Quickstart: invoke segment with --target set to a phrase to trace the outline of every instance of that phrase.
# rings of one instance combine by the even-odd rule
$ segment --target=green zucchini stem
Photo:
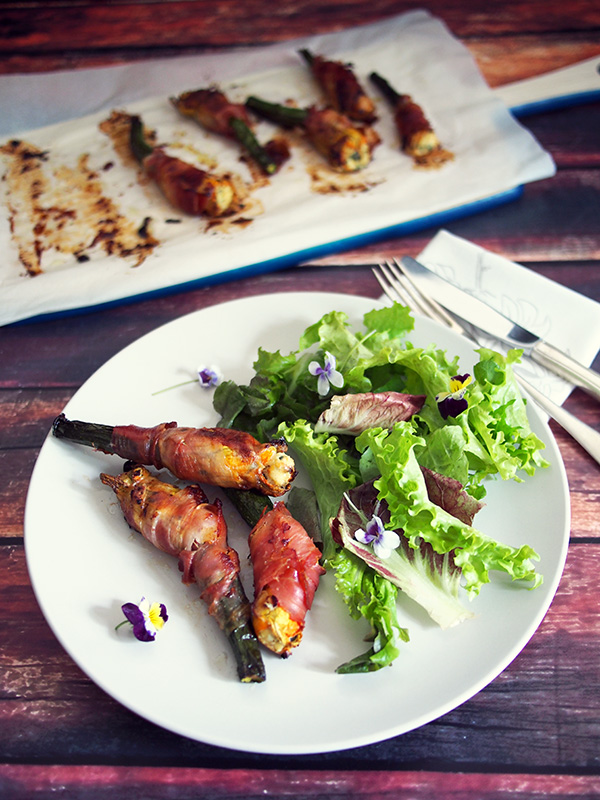
[[[269,102],[254,96],[250,96],[246,101],[246,106],[260,116],[284,127],[294,127],[303,125],[307,117],[308,111],[304,109],[287,106]]]

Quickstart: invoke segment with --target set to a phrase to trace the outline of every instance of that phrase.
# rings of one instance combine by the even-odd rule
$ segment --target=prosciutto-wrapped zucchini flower
[[[257,641],[252,631],[250,619],[250,606],[239,577],[240,567],[238,553],[227,544],[227,528],[219,499],[210,504],[201,488],[196,485],[180,488],[164,482],[151,475],[145,467],[137,465],[116,476],[101,473],[103,483],[114,490],[127,523],[158,549],[178,559],[184,583],[196,583],[208,610],[228,639],[235,657],[239,677],[242,682],[262,682],[265,678],[264,668]]]
[[[271,651],[286,658],[301,641],[307,613],[311,607],[320,577],[325,571],[319,562],[321,553],[301,524],[293,518],[283,502],[278,502],[271,511],[264,514],[251,532],[249,539],[250,552],[254,573],[255,598],[252,607],[252,621],[255,632],[260,642]]]
[[[251,434],[226,428],[202,428],[178,427],[176,422],[165,423],[149,428],[130,425],[115,427],[67,419],[62,413],[53,423],[53,435],[115,455],[136,463],[168,470],[178,479],[236,489],[253,489],[270,496],[281,496],[287,491],[296,474],[295,462],[287,453],[287,446],[282,440],[261,445]]]

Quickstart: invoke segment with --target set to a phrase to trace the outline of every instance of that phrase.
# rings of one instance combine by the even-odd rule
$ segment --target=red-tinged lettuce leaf
[[[467,493],[459,481],[439,474],[428,468],[421,467],[429,499],[435,504],[466,524],[471,526],[476,513],[483,507],[482,503]]]
[[[376,427],[389,428],[399,421],[406,421],[421,410],[426,399],[426,395],[414,395],[392,391],[339,395],[333,396],[328,409],[322,412],[315,425],[315,432],[341,433],[351,435],[356,435],[369,428]]]
[[[428,496],[424,477],[413,450],[424,441],[413,434],[409,422],[396,423],[392,430],[370,429],[362,433],[356,440],[357,449],[364,452],[369,449],[381,475],[375,482],[379,498],[388,502],[392,529],[402,529],[411,546],[416,547],[421,540],[428,541],[437,553],[448,553],[453,551],[455,563],[461,567],[465,587],[471,597],[476,595],[484,584],[489,582],[489,570],[498,570],[509,574],[512,579],[531,582],[533,589],[542,582],[542,576],[536,572],[532,561],[540,558],[530,546],[513,547],[494,540],[451,514],[431,501]]]
[[[400,546],[385,559],[376,556],[371,546],[363,544],[355,539],[356,530],[365,529],[368,521],[376,514],[388,529],[390,524],[390,514],[386,502],[379,500],[374,482],[370,481],[345,493],[338,514],[331,524],[332,537],[340,544],[398,587],[408,596],[420,605],[441,628],[451,627],[474,616],[458,600],[461,577],[461,572],[454,562],[452,553],[437,554],[429,544],[421,541],[417,547],[412,548],[400,529],[395,531],[400,537]]]

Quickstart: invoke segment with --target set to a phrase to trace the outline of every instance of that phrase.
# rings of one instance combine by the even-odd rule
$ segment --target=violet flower
[[[394,531],[386,530],[380,517],[374,514],[367,523],[365,530],[359,528],[354,535],[356,540],[363,544],[372,545],[375,555],[382,559],[387,559],[390,555],[400,544],[400,536]]]
[[[341,388],[345,382],[343,376],[336,368],[336,360],[335,356],[326,351],[324,355],[324,364],[323,368],[317,361],[311,361],[308,367],[310,374],[317,377],[317,388],[319,395],[324,396],[329,393],[330,384],[337,388]]]
[[[126,618],[127,619],[116,626],[116,630],[128,622],[133,626],[133,634],[138,640],[146,642],[154,640],[158,631],[163,627],[168,618],[167,610],[165,605],[156,602],[151,605],[143,596],[139,604],[129,603],[122,604],[121,608]]]
[[[222,376],[219,370],[216,366],[207,366],[203,365],[198,368],[198,378],[200,385],[204,388],[209,388],[217,386],[222,378]]]
[[[450,390],[436,395],[436,400],[441,415],[445,420],[449,417],[456,417],[468,408],[468,402],[464,395],[467,387],[472,381],[472,376],[468,374],[454,376],[450,381]]]

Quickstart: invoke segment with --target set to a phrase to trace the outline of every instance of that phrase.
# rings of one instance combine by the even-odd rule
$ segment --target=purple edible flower
[[[385,559],[389,557],[392,551],[398,547],[400,543],[400,538],[396,532],[386,530],[380,517],[374,514],[367,523],[365,530],[359,528],[354,534],[357,541],[366,544],[372,545],[375,555],[381,559]]]
[[[318,377],[317,384],[317,388],[319,395],[324,396],[329,392],[330,384],[337,388],[341,388],[345,382],[343,376],[336,368],[336,357],[328,352],[324,353],[324,365],[322,368],[317,361],[310,362],[308,368],[311,375]]]
[[[218,385],[222,377],[220,372],[216,366],[203,366],[198,367],[198,379],[202,388],[210,388]]]
[[[441,415],[445,420],[449,417],[456,417],[468,408],[468,402],[465,397],[466,388],[472,381],[472,376],[468,374],[454,376],[450,381],[450,390],[436,395],[436,400]]]
[[[133,603],[125,603],[121,607],[127,621],[131,623],[133,627],[133,634],[138,640],[146,642],[155,640],[157,631],[161,629],[168,618],[167,610],[165,605],[160,603],[155,602],[151,606],[144,596],[137,605]],[[116,626],[118,628],[127,623],[125,621]]]

